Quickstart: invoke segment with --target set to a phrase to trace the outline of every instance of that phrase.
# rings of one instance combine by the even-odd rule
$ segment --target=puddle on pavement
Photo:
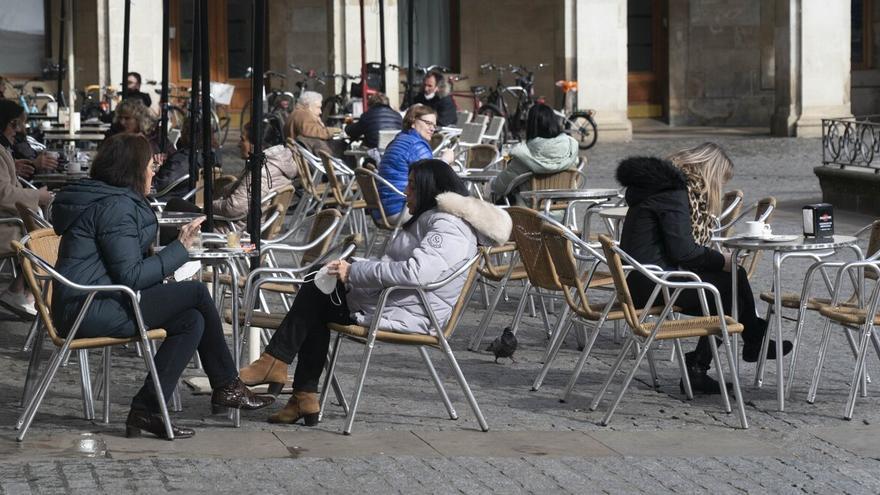
[[[82,434],[66,438],[60,443],[51,439],[40,441],[18,443],[18,450],[23,454],[35,454],[44,452],[54,457],[58,456],[84,458],[98,458],[107,457],[107,446],[105,441],[98,435],[91,433],[82,433]]]

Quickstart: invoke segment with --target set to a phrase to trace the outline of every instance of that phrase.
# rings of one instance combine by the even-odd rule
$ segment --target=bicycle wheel
[[[245,126],[250,120],[251,116],[251,112],[252,100],[248,100],[245,104],[240,113],[239,128],[240,135],[243,135]]]
[[[575,139],[578,143],[579,149],[584,150],[588,149],[595,145],[597,138],[597,126],[591,114],[587,112],[574,112],[565,122],[565,131]]]
[[[215,126],[219,146],[222,147],[227,139],[230,120],[228,109],[225,105],[216,105],[212,112],[212,125]]]

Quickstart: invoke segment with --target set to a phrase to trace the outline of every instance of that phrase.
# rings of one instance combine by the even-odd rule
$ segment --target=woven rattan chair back
[[[575,313],[590,320],[599,320],[600,312],[593,310],[588,299],[585,286],[575,257],[573,243],[565,235],[563,230],[557,226],[545,223],[541,228],[542,241],[549,260],[549,270],[556,283],[566,289],[562,291],[566,301]]]
[[[569,169],[550,174],[535,174],[530,177],[530,189],[534,191],[554,189],[576,189],[581,186],[580,181],[583,176],[577,169]],[[540,207],[538,199],[532,199],[531,208],[536,209]]]
[[[290,138],[288,138],[286,146],[292,153],[294,163],[296,166],[301,185],[306,194],[310,195],[316,199],[320,198],[321,194],[317,191],[314,183],[312,179],[312,172],[305,158],[302,154],[300,147]]]
[[[26,231],[29,233],[41,229],[47,228],[51,226],[48,221],[41,217],[38,213],[22,203],[16,201],[15,207],[20,217],[24,223]]]
[[[530,283],[536,287],[548,290],[559,291],[564,289],[550,271],[550,261],[546,251],[543,247],[541,228],[543,222],[536,211],[528,208],[518,207],[511,207],[506,210],[512,219],[513,227],[513,236],[520,254],[520,258],[528,275]]]
[[[382,204],[375,178],[367,170],[359,169],[355,169],[355,178],[363,199],[366,205],[366,209],[379,212],[379,219],[374,219],[374,223],[380,228],[388,230],[393,230],[394,226],[390,224],[388,220]]]
[[[742,201],[744,194],[742,190],[732,190],[725,193],[722,198],[721,211],[726,211],[736,201],[736,205],[724,219],[720,219],[722,224],[729,223],[729,219],[734,219],[738,217],[742,209]],[[718,233],[718,236],[723,237],[729,237],[733,232],[733,227],[731,224],[729,227]]]
[[[342,214],[336,208],[331,208],[320,211],[316,215],[305,243],[311,243],[320,235],[330,228],[335,219],[342,217]],[[302,264],[305,265],[313,262],[325,254],[330,247],[335,237],[334,232],[324,238],[319,244],[303,252],[302,257]]]
[[[458,322],[467,304],[477,273],[477,269],[480,263],[473,263],[467,273],[467,277],[452,311],[444,329],[444,334],[446,338],[450,338],[458,325]]]
[[[278,215],[272,223],[267,228],[262,235],[263,238],[268,240],[275,239],[283,230],[286,213],[294,196],[294,187],[290,184],[288,184],[272,190],[277,193],[263,212],[263,220],[266,221],[271,217],[273,213],[278,212]]]
[[[34,298],[35,306],[50,338],[57,347],[64,344],[64,338],[60,336],[52,320],[50,308],[53,287],[52,284],[42,284],[37,277],[49,275],[33,265],[26,256],[20,256],[21,269],[26,282]],[[14,240],[13,245],[19,253],[21,247],[25,247],[38,256],[48,264],[54,266],[57,261],[61,237],[55,234],[52,229],[41,229],[30,233],[25,246]]]
[[[632,330],[641,329],[641,325],[639,321],[639,314],[632,299],[628,286],[621,259],[619,255],[613,249],[615,243],[612,238],[604,234],[599,234],[598,239],[603,249],[608,267],[613,280],[618,301],[624,314],[624,318]]]
[[[470,147],[467,151],[466,168],[483,169],[497,161],[499,153],[496,146],[488,144],[481,144]]]
[[[319,155],[322,161],[330,190],[331,194],[338,205],[346,205],[347,203],[344,192],[344,187],[336,174],[335,167],[331,155],[324,150],[320,150]]]

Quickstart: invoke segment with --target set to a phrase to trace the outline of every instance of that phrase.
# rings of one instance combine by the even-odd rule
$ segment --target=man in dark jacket
[[[363,146],[367,148],[377,148],[379,143],[379,130],[400,130],[402,126],[402,115],[390,107],[388,97],[380,92],[368,96],[368,110],[362,115],[358,121],[345,126],[345,132],[351,139],[356,140],[362,139]]]
[[[455,104],[450,95],[446,95],[446,84],[443,74],[435,71],[430,73],[425,76],[423,84],[423,91],[414,98],[414,103],[418,103],[426,105],[434,109],[438,116],[438,125],[442,127],[455,124],[457,119]]]
[[[731,315],[731,305],[734,296],[731,292],[731,259],[729,253],[723,253],[696,243],[693,237],[686,179],[683,173],[668,161],[645,157],[634,157],[622,161],[616,172],[617,180],[627,188],[625,196],[629,207],[621,234],[620,247],[639,263],[657,265],[664,270],[687,270],[696,273],[702,281],[716,286],[721,296],[724,314]],[[745,270],[736,265],[738,321],[743,324],[743,359],[748,362],[756,362],[768,323],[757,316],[753,294]],[[708,339],[702,337],[695,350],[684,355],[693,390],[709,394],[720,393],[720,385],[706,374],[713,359]],[[638,307],[646,305],[655,286],[646,276],[633,271],[627,280],[634,303]],[[702,306],[696,290],[683,291],[675,303],[683,314],[702,315]],[[718,315],[713,298],[708,297],[709,311],[714,315]],[[775,345],[770,343],[767,359],[775,359]],[[782,353],[787,354],[792,348],[792,343],[785,340]]]

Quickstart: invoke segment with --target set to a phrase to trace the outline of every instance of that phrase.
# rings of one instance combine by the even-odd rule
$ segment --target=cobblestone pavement
[[[853,365],[843,336],[835,332],[816,404],[804,402],[822,329],[816,315],[809,318],[791,396],[784,413],[776,410],[775,368],[770,369],[763,389],[753,386],[754,365],[744,364],[741,372],[750,430],[739,430],[736,415],[724,413],[719,398],[702,396],[688,402],[679,391],[676,364],[669,361],[669,348],[657,352],[660,389],[652,390],[647,367],[643,366],[608,428],[598,425],[610,398],[595,413],[588,410],[589,401],[602,382],[619,349],[607,328],[601,333],[571,401],[561,404],[558,399],[579,354],[570,336],[540,391],[529,391],[546,345],[541,318],[525,316],[516,363],[494,364],[490,354],[467,352],[466,345],[482,314],[482,305],[475,299],[451,343],[492,431],[482,434],[443,357],[435,353],[435,363],[461,419],[450,422],[416,352],[376,347],[353,435],[338,435],[345,417],[332,400],[318,428],[265,424],[266,411],[243,413],[242,429],[233,430],[224,416],[210,416],[207,396],[183,391],[183,411],[174,414],[176,421],[199,431],[194,439],[171,442],[150,439],[126,440],[121,436],[128,400],[142,377],[142,363],[130,350],[115,353],[111,424],[83,421],[76,359],[59,373],[24,444],[17,444],[12,426],[21,411],[18,402],[28,357],[21,350],[28,324],[7,320],[0,324],[0,493],[247,492],[342,492],[403,493],[672,492],[880,493],[880,433],[874,425],[880,418],[880,402],[869,385],[869,397],[858,399],[853,422],[841,419]],[[745,134],[694,135],[682,136],[649,135],[626,144],[601,143],[589,153],[588,175],[592,186],[614,186],[613,171],[620,158],[633,154],[664,154],[710,139],[724,145],[737,166],[731,187],[743,188],[748,202],[770,194],[781,200],[774,232],[800,232],[800,205],[820,199],[818,184],[812,172],[820,157],[819,140],[776,139]],[[348,344],[343,351],[338,374],[343,389],[350,392],[361,354],[359,346]],[[490,341],[510,319],[517,300],[503,303],[485,338]],[[838,232],[850,232],[871,219],[838,211]],[[799,289],[804,265],[796,262],[783,272],[783,284],[791,290]],[[765,258],[753,283],[758,291],[769,289],[770,264]],[[869,358],[870,375],[880,377],[876,357]],[[90,358],[92,371],[101,369],[97,353]],[[613,395],[621,381],[619,376],[610,390]]]

